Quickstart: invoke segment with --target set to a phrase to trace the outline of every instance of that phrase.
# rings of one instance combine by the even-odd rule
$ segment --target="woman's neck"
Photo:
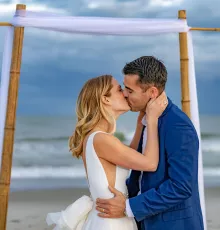
[[[99,130],[105,132],[109,132],[109,123],[104,119],[103,119],[95,126],[94,130]],[[115,130],[114,131],[115,133]]]

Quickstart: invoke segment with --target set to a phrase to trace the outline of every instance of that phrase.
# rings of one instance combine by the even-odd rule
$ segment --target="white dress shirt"
[[[130,206],[129,199],[127,199],[126,202],[126,210],[128,217],[134,217],[133,213]],[[142,149],[142,155],[145,149],[146,144],[147,132],[146,128],[145,128],[143,136]],[[142,179],[143,171],[141,171],[141,174],[139,178],[139,184],[140,192],[139,190],[138,195],[141,194],[141,181]],[[146,116],[144,116],[142,120],[142,124],[146,126]]]

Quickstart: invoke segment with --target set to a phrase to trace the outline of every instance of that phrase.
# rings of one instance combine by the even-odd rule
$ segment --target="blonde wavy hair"
[[[76,107],[76,111],[77,121],[75,129],[72,135],[69,140],[69,147],[71,152],[74,157],[80,158],[82,154],[83,150],[83,143],[86,136],[91,130],[93,130],[103,117],[108,123],[108,133],[114,132],[115,128],[115,120],[109,111],[105,107],[102,102],[101,97],[104,96],[111,96],[110,92],[113,86],[112,83],[112,75],[102,75],[91,79],[86,82],[80,92],[77,100]]]

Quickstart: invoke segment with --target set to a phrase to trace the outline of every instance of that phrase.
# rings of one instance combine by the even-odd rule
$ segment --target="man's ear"
[[[106,96],[102,96],[101,99],[102,103],[106,105],[109,105],[110,101],[108,97]]]
[[[149,91],[150,95],[150,98],[157,98],[159,96],[159,92],[157,88],[153,86],[153,87],[150,88],[150,93]]]

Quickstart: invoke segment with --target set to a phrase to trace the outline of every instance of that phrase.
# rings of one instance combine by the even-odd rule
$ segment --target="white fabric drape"
[[[10,70],[12,53],[13,37],[14,32],[14,28],[13,27],[9,27],[6,35],[4,48],[3,55],[2,68],[1,75],[0,94],[0,164],[1,162],[2,150],[3,146],[4,130],[5,121],[6,117],[7,102],[8,92],[9,82]],[[1,163],[0,166],[1,168]]]
[[[11,23],[16,26],[32,27],[56,31],[73,33],[82,34],[94,34],[117,35],[145,35],[166,33],[173,32],[187,32],[189,29],[185,20],[180,20],[176,19],[172,20],[168,19],[156,19],[122,18],[93,17],[66,17],[56,16],[50,14],[40,13],[40,14],[29,11],[20,10],[15,14],[19,16],[14,17]]]
[[[199,111],[198,103],[197,90],[195,73],[194,58],[192,36],[190,32],[188,32],[188,47],[189,67],[189,84],[190,98],[191,102],[190,105],[191,115],[191,119],[195,127],[199,137],[199,143],[200,141],[199,149],[199,153],[198,172],[198,176],[199,190],[201,206],[203,214],[204,224],[205,230],[206,228],[206,217],[205,204],[204,189],[203,168],[202,147],[200,126]]]
[[[72,33],[91,34],[101,35],[138,36],[166,33],[171,33],[188,32],[189,71],[190,91],[191,107],[191,117],[201,141],[200,133],[199,114],[198,107],[196,83],[195,75],[193,50],[192,39],[186,20],[170,19],[141,19],[94,17],[66,17],[59,15],[26,11],[17,11],[15,16],[11,22],[14,26],[31,27],[39,28],[49,30]],[[0,94],[0,150],[2,151],[4,132],[4,128],[6,112],[8,90],[9,76],[12,48],[13,32],[13,28],[8,28],[5,44],[5,49],[3,57]],[[205,228],[206,228],[205,202],[204,195],[203,172],[201,146],[200,147],[199,156],[199,189],[202,209]]]

